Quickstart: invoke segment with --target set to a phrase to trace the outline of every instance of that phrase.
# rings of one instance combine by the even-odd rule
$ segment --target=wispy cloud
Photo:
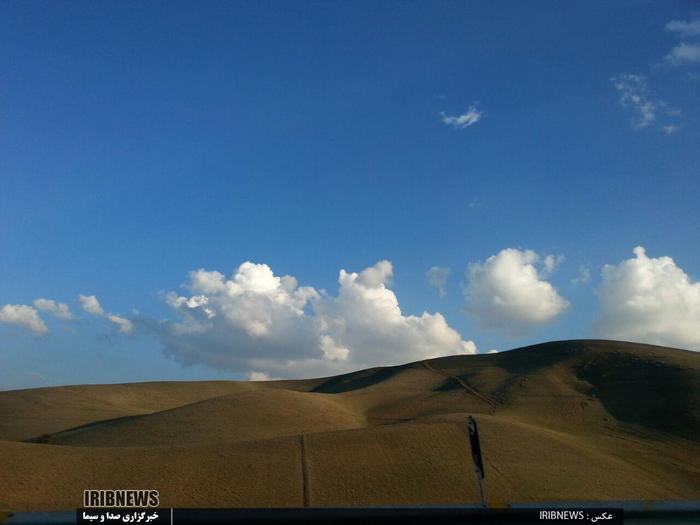
[[[689,20],[673,20],[667,23],[665,27],[666,30],[672,32],[685,36],[696,36],[700,35],[700,17],[695,17]]]
[[[440,113],[442,122],[457,129],[463,129],[473,125],[480,121],[485,115],[485,113],[477,109],[475,105],[471,105],[466,112],[460,115],[448,115],[443,112]]]
[[[666,134],[669,135],[675,133],[681,129],[681,126],[675,124],[671,124],[671,125],[662,126],[661,130]]]
[[[439,297],[443,298],[446,294],[446,290],[445,287],[451,272],[450,268],[444,267],[432,266],[426,273],[426,275],[429,285],[437,290]]]
[[[579,268],[578,276],[572,279],[572,283],[576,285],[581,285],[590,282],[591,278],[591,270],[587,267],[582,265]]]
[[[664,57],[664,61],[668,64],[679,66],[695,64],[700,64],[700,43],[689,43],[685,40],[700,37],[700,18],[695,16],[689,20],[672,20],[666,24],[665,29],[678,35],[684,40],[680,42]]]
[[[668,53],[664,58],[665,61],[673,65],[683,65],[687,64],[700,63],[700,44],[689,44],[685,42],[681,42]]]
[[[555,255],[551,254],[544,257],[543,262],[543,275],[549,275],[554,272],[555,269],[564,262],[566,256],[562,255]]]
[[[632,124],[637,128],[641,128],[649,126],[656,119],[658,104],[649,98],[649,92],[645,78],[641,75],[627,74],[622,74],[612,79],[613,85],[620,95],[620,104],[625,108],[633,110],[636,114]]]
[[[641,129],[657,124],[659,117],[679,116],[681,112],[677,109],[670,107],[665,101],[653,97],[644,76],[628,73],[624,73],[611,79],[614,87],[620,95],[619,101],[622,107],[633,113],[632,126],[636,129]],[[667,123],[658,126],[660,130],[669,133],[664,127],[676,127],[670,131],[677,131],[677,124]]]

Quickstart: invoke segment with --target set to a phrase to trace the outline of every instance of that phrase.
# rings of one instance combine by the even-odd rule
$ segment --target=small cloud
[[[492,354],[500,352],[496,349],[492,349],[488,351],[487,354]]]
[[[269,375],[267,373],[258,371],[251,371],[248,375],[248,381],[270,381],[271,379]]]
[[[483,112],[478,110],[475,105],[471,105],[464,114],[453,116],[447,115],[443,112],[440,113],[442,122],[447,125],[451,126],[458,129],[464,129],[477,123],[486,114]]]
[[[544,257],[543,262],[543,273],[547,275],[551,274],[560,264],[564,262],[565,258],[563,255],[551,255],[551,254]]]
[[[39,298],[33,301],[34,306],[39,310],[48,312],[59,319],[66,320],[71,320],[75,319],[68,305],[64,303],[57,302],[53,300],[43,298]]]
[[[666,134],[669,135],[675,133],[681,129],[681,126],[675,124],[671,124],[671,125],[662,126],[661,130]]]
[[[133,330],[133,325],[131,321],[116,314],[105,312],[99,301],[95,295],[87,296],[83,295],[79,295],[79,300],[84,311],[103,318],[117,325],[119,332],[126,334],[131,334]]]
[[[687,64],[700,63],[700,44],[690,44],[683,42],[681,42],[668,53],[664,58],[665,61],[673,65],[683,65]]]
[[[572,283],[576,285],[586,284],[586,283],[590,282],[591,278],[591,273],[588,267],[582,265],[579,268],[578,276],[576,278],[572,279]]]
[[[677,33],[683,36],[695,36],[700,35],[700,18],[694,18],[690,20],[672,20],[666,24],[665,29],[668,31]]]
[[[43,335],[49,331],[41,318],[40,318],[36,309],[28,305],[6,304],[0,310],[0,323],[13,324],[26,328],[38,335]]]
[[[467,354],[474,354],[478,353],[478,350],[476,345],[473,341],[469,340],[465,341],[461,341],[461,347],[462,353]]]
[[[426,272],[426,275],[429,285],[437,290],[439,297],[443,298],[446,294],[445,286],[451,273],[451,268],[434,266]]]
[[[118,326],[118,330],[122,333],[131,334],[133,330],[133,325],[131,321],[127,319],[114,314],[107,314],[106,319]]]
[[[94,315],[103,316],[105,312],[104,311],[95,295],[86,296],[81,294],[79,297],[79,301],[84,311]]]
[[[45,375],[38,372],[33,371],[29,371],[28,373],[27,371],[27,375],[31,376],[31,377],[40,381],[44,381],[45,379]]]

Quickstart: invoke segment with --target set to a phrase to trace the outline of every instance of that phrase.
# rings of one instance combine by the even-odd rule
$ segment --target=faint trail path
[[[454,380],[469,394],[488,404],[489,406],[489,413],[492,414],[495,412],[497,403],[492,399],[479,392],[468,384],[468,383],[458,376],[453,375],[446,371],[434,368],[428,361],[422,361],[423,365],[429,370],[433,372]]]
[[[304,507],[308,507],[310,504],[310,500],[308,484],[308,467],[306,459],[306,443],[305,436],[303,433],[300,437],[300,456],[302,476],[303,504]]]

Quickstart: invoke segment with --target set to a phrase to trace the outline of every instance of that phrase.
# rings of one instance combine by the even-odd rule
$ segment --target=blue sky
[[[0,5],[0,309],[0,388],[146,380],[304,376],[463,351],[504,350],[543,340],[602,336],[700,349],[700,260],[698,195],[700,188],[700,23],[694,2],[486,2],[5,2]],[[268,265],[275,276],[294,275],[300,287],[260,288],[256,283],[277,281],[261,266],[250,267],[255,283],[233,292],[192,282],[187,273],[202,268],[232,277],[245,261]],[[33,302],[40,297],[68,305],[73,319],[59,319]],[[432,266],[450,269],[442,297],[425,276]],[[166,293],[206,297],[213,309],[171,300]],[[101,308],[90,313],[78,295],[96,296]],[[360,275],[338,284],[340,269]],[[373,312],[371,324],[357,312]],[[318,296],[296,292],[310,286]],[[420,318],[424,311],[445,317]]]

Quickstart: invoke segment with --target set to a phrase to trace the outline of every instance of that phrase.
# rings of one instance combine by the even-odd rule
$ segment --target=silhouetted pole
[[[486,501],[484,481],[485,475],[482,460],[478,431],[475,419],[471,416],[469,416],[467,421],[472,457],[477,478],[479,484],[482,506],[487,507]]]

